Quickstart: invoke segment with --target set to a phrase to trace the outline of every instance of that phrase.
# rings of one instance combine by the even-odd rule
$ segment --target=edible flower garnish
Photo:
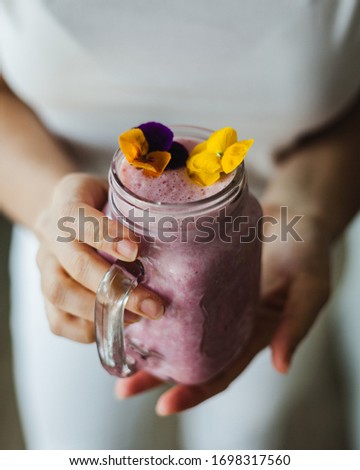
[[[186,162],[189,155],[187,150],[181,143],[174,141],[171,146],[170,149],[171,159],[166,169],[174,169],[186,166]]]
[[[247,153],[254,141],[251,139],[249,140],[237,141],[237,131],[231,127],[227,127],[216,131],[205,141],[194,147],[186,163],[189,175],[195,182],[201,185],[208,186],[216,182],[220,177],[222,172],[228,174],[241,164]]]
[[[182,144],[173,141],[174,135],[170,129],[162,124],[155,122],[149,122],[140,125],[136,128],[130,129],[119,136],[119,146],[125,157],[129,163],[136,167],[144,170],[144,173],[150,176],[160,176],[166,168],[172,169],[184,166],[188,156],[188,152]]]

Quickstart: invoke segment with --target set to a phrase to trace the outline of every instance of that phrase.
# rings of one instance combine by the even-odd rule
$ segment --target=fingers
[[[87,246],[74,242],[72,244],[65,247],[58,253],[58,258],[63,267],[69,275],[78,283],[95,293],[101,281],[109,268],[109,263]],[[150,319],[158,319],[164,314],[164,306],[162,300],[154,293],[147,289],[143,286],[139,285],[131,294],[126,305],[126,309],[132,312]]]
[[[60,204],[64,201],[82,201],[93,207],[102,208],[108,200],[108,183],[106,179],[85,173],[70,173],[64,177],[54,189],[54,204]]]
[[[126,305],[126,309],[137,314],[153,320],[159,319],[163,314],[165,308],[161,299],[154,293],[150,291],[143,286],[139,285],[132,292],[130,296]]]
[[[72,174],[62,179],[56,187],[48,209],[41,213],[36,222],[36,233],[42,245],[37,258],[41,274],[43,292],[46,299],[46,308],[52,329],[57,334],[82,342],[93,341],[93,320],[95,300],[95,294],[110,265],[102,256],[106,256],[112,262],[116,259],[127,261],[133,261],[137,258],[138,246],[135,235],[115,220],[110,220],[101,211],[107,200],[107,182],[84,174]],[[125,325],[138,321],[140,316],[152,319],[160,318],[164,311],[164,306],[158,296],[140,285],[131,293],[126,306]]]
[[[38,263],[41,267],[46,261],[46,276],[42,276],[41,285],[43,293],[48,302],[58,309],[77,316],[88,321],[93,321],[95,301],[95,297],[94,293],[85,288],[76,282],[65,273],[56,259],[53,255],[50,254],[47,256],[38,255]]]
[[[45,307],[50,328],[53,334],[64,337],[74,341],[86,344],[91,343],[95,341],[95,333],[93,319],[87,320],[77,316],[68,313],[56,307],[46,299],[45,301]],[[139,317],[131,313],[125,315],[125,325],[131,324],[137,321]],[[93,317],[93,311],[91,313]]]
[[[108,224],[109,224],[105,234],[103,223],[85,224],[85,230],[83,236],[78,232],[77,237],[84,240],[86,244],[76,241],[69,243],[57,243],[54,249],[55,253],[64,269],[73,279],[92,292],[96,292],[99,284],[109,268],[109,263],[102,258],[99,254],[95,253],[91,247],[104,251],[119,259],[134,260],[137,254],[137,245],[129,239],[124,239],[117,241],[112,241],[119,238],[119,226],[122,231],[122,236],[131,237],[129,231],[116,222],[109,219],[105,218]],[[132,293],[129,298],[127,305],[127,310],[150,319],[156,319],[162,316],[164,312],[164,305],[160,298],[142,286],[138,286]],[[102,213],[89,206],[83,206],[85,209],[85,218],[96,221],[104,218]],[[67,207],[67,213],[73,214],[74,219],[79,208],[76,204],[71,207]],[[128,252],[128,258],[125,257],[126,245],[130,246],[131,256]],[[109,239],[104,241],[103,237]]]
[[[71,174],[64,178],[54,190],[54,198],[50,209],[44,212],[39,219],[38,228],[39,235],[47,241],[62,246],[76,240],[108,254],[114,258],[126,261],[132,261],[136,259],[138,246],[136,242],[137,237],[120,223],[105,216],[101,210],[107,201],[107,184],[104,180],[95,178],[89,175],[81,174]]]
[[[160,396],[156,405],[156,413],[160,416],[167,416],[181,412],[198,405],[212,396],[207,390],[199,387],[194,387],[179,385],[177,385]]]
[[[118,379],[116,383],[115,390],[116,395],[120,398],[126,398],[148,390],[158,386],[164,383],[162,380],[157,378],[150,374],[145,371],[140,371],[132,376],[128,378],[124,379]]]
[[[65,337],[74,341],[82,343],[92,343],[95,339],[94,323],[69,314],[57,308],[47,300],[45,300],[45,306],[48,320],[51,331],[56,335]]]
[[[77,283],[64,272],[55,257],[44,250],[40,250],[37,257],[37,261],[39,266],[42,270],[41,284],[45,299],[45,308],[50,328],[55,335],[62,336],[81,343],[92,343],[95,339],[93,318],[95,295]]]
[[[135,237],[128,229],[118,222],[107,217],[100,210],[83,203],[71,202],[63,205],[60,211],[60,215],[58,223],[58,232],[56,241],[66,243],[66,239],[63,238],[64,232],[73,235],[67,242],[75,239],[79,242],[84,243],[96,249],[106,253],[117,259],[125,261],[134,261],[137,255],[138,247],[134,240],[132,241]]]
[[[242,354],[225,370],[209,382],[198,385],[176,385],[161,395],[156,406],[156,413],[162,416],[168,416],[186,410],[199,404],[217,394],[225,390],[231,383],[247,366],[256,355],[263,347],[263,343],[257,340],[255,335],[255,340],[250,341]],[[148,390],[163,384],[163,381],[153,376],[145,371],[140,371],[133,376],[125,379],[119,379],[116,384],[115,392],[119,398],[127,398]]]
[[[127,326],[131,324],[135,323],[141,320],[141,317],[138,315],[133,313],[126,310],[125,309],[124,320],[124,325]]]
[[[156,412],[161,416],[168,416],[180,412],[198,405],[208,399],[226,390],[229,386],[247,366],[263,347],[263,345],[256,341],[251,341],[243,353],[228,367],[221,373],[209,382],[203,384],[192,386],[182,385],[178,385],[170,389],[160,396],[156,406]]]
[[[327,276],[319,276],[315,277],[308,274],[304,274],[298,276],[290,287],[282,319],[271,342],[273,361],[275,368],[282,373],[286,373],[290,367],[291,359],[297,346],[305,336],[315,321],[321,309],[329,297],[330,288]]]
[[[110,267],[110,264],[92,249],[88,246],[75,241],[76,242],[69,243],[55,249],[55,254],[60,264],[72,279],[94,293],[96,292],[99,284]]]
[[[46,309],[51,321],[52,329],[57,334],[82,342],[88,342],[93,341],[93,333],[88,332],[88,328],[93,329],[95,298],[95,293],[98,284],[108,269],[109,264],[99,257],[99,265],[94,269],[90,268],[90,260],[88,272],[85,266],[71,277],[62,267],[55,256],[45,249],[40,249],[37,256],[37,262],[41,271],[41,284],[43,293],[46,300]],[[156,319],[163,315],[164,309],[161,299],[154,293],[142,286],[138,286],[131,294],[126,306],[125,319],[125,326],[140,320],[139,315],[151,319]],[[76,255],[70,251],[65,259],[74,262]],[[76,317],[89,323],[85,323],[85,331],[82,333],[76,330],[84,328],[84,323],[75,321]],[[90,248],[82,247],[81,250],[91,250]],[[67,260],[64,264],[68,267]]]

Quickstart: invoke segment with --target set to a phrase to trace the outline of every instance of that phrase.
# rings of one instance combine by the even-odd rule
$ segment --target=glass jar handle
[[[132,267],[131,271],[125,270],[123,265],[117,260],[109,269],[98,286],[95,303],[95,328],[97,348],[102,365],[111,375],[124,378],[129,376],[136,372],[136,360],[126,354],[126,343],[124,329],[124,319],[126,304],[129,297],[133,289],[141,282],[143,275],[143,267],[140,261],[131,262]]]

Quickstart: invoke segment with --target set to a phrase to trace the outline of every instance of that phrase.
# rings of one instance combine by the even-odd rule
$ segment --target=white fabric
[[[95,345],[81,345],[53,335],[49,330],[40,293],[40,278],[35,268],[34,260],[37,248],[37,240],[23,228],[15,227],[11,256],[12,292],[12,324],[17,391],[27,446],[32,449],[231,449],[314,448],[337,448],[339,444],[337,397],[329,370],[329,363],[334,355],[332,340],[329,346],[328,316],[323,315],[297,354],[292,371],[285,378],[271,369],[269,352],[263,352],[228,390],[195,409],[171,418],[155,418],[154,407],[159,390],[129,400],[117,401],[113,394],[114,380],[100,368]],[[351,286],[345,293],[349,307],[344,315],[346,328],[355,336],[360,327],[356,309],[356,294]],[[345,331],[341,339],[345,342],[346,360],[353,377],[359,377],[358,359]],[[357,414],[360,408],[358,402],[358,384],[351,397]],[[360,216],[349,235],[356,238],[360,235]],[[353,432],[358,432],[360,421],[353,418]],[[355,254],[354,267],[360,264],[360,249]],[[354,266],[343,276],[346,281]],[[353,440],[353,446],[357,447],[359,441]]]
[[[347,379],[348,398],[348,407],[347,411],[350,424],[349,434],[352,438],[355,448],[360,449],[360,343],[359,339],[360,323],[360,307],[359,282],[360,260],[360,215],[354,221],[350,229],[346,235],[346,249],[344,255],[344,259],[345,269],[339,286],[333,300],[334,310],[338,311],[338,315],[334,317],[335,327],[340,342],[339,355],[341,363],[344,365],[344,375]]]
[[[271,156],[273,152],[338,115],[351,102],[360,86],[360,69],[357,65],[360,52],[360,3],[355,0],[266,0],[195,0],[189,1],[131,0],[2,0],[0,12],[0,37],[2,72],[13,90],[37,112],[49,130],[66,142],[69,150],[81,167],[90,171],[105,172],[120,132],[132,126],[151,119],[166,123],[185,123],[214,128],[230,125],[238,129],[240,136],[257,140],[247,165],[256,180],[265,181],[272,172]],[[112,398],[113,380],[100,369],[94,347],[78,345],[52,335],[47,327],[34,260],[36,241],[23,230],[17,229],[12,252],[14,350],[19,401],[28,447],[36,448],[269,448],[284,445],[289,416],[298,403],[308,403],[316,430],[316,417],[331,416],[332,407],[319,398],[326,384],[325,328],[317,327],[297,360],[298,365],[287,380],[271,370],[267,352],[263,354],[227,392],[177,419],[156,419],[152,410],[157,391],[120,404]],[[355,303],[353,291],[347,298],[351,307]],[[359,262],[353,269],[352,280],[359,269]],[[358,321],[353,314],[353,332]],[[351,361],[353,374],[357,364]]]
[[[170,3],[159,0],[107,0],[106,5],[100,0],[3,0],[1,31],[3,73],[16,92],[37,111],[51,130],[71,141],[88,166],[90,157],[84,148],[92,147],[91,154],[106,160],[105,169],[120,132],[147,120],[198,125],[216,129],[228,124],[237,128],[241,137],[254,137],[256,142],[249,162],[264,176],[270,171],[270,154],[279,147],[295,139],[299,134],[322,124],[342,110],[354,96],[360,85],[360,68],[355,66],[360,55],[359,1],[262,0],[175,0]]]
[[[104,372],[99,364],[95,346],[82,345],[52,335],[48,327],[40,293],[40,279],[33,267],[37,246],[36,240],[24,229],[17,227],[14,236],[11,260],[12,276],[12,296],[13,306],[12,329],[14,333],[15,375],[20,408],[28,447],[34,449],[90,449],[94,448],[147,449],[181,448],[198,449],[282,448],[287,441],[288,426],[297,426],[299,419],[292,416],[300,404],[307,412],[299,423],[310,428],[301,441],[314,448],[322,448],[337,437],[336,429],[329,429],[325,436],[319,435],[317,421],[325,416],[332,421],[337,417],[332,408],[334,403],[327,401],[328,391],[325,317],[316,327],[295,360],[295,367],[288,377],[279,376],[271,367],[269,353],[263,352],[235,383],[225,392],[195,409],[182,414],[175,418],[156,418],[153,407],[160,391],[151,392],[129,400],[118,402],[113,395],[114,380]]]

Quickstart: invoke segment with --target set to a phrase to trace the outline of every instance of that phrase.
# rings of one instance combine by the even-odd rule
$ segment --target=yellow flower
[[[226,149],[222,158],[221,159],[222,168],[225,173],[228,174],[230,173],[241,164],[254,141],[253,138],[249,140],[245,140],[237,142]]]
[[[230,127],[227,127],[216,131],[208,138],[207,143],[207,150],[211,151],[215,153],[219,156],[222,157],[226,149],[237,142],[237,134],[236,130]]]
[[[125,157],[129,162],[129,163],[133,163],[134,160],[138,160],[145,156],[149,150],[149,146],[144,134],[141,129],[137,128],[128,130],[119,136],[119,146]]]
[[[190,177],[199,184],[207,186],[212,184],[220,178],[221,172],[230,173],[241,164],[247,153],[254,141],[252,140],[244,140],[237,143],[237,133],[233,128],[227,127],[214,132],[206,141],[199,144],[192,151],[187,161],[187,167]]]
[[[171,158],[171,154],[169,152],[161,151],[154,151],[147,154],[145,161],[137,160],[133,161],[132,163],[135,167],[143,169],[145,174],[152,176],[160,176],[169,162]]]
[[[197,153],[188,159],[187,163],[187,167],[189,172],[190,177],[196,182],[202,185],[208,186],[212,184],[220,178],[220,174],[222,169],[219,157],[212,152],[205,150]]]
[[[149,145],[142,130],[138,128],[134,128],[125,132],[119,136],[119,146],[125,157],[129,163],[136,167],[144,170],[144,173],[150,176],[160,176],[171,159],[171,153],[164,151],[153,151],[148,153]]]

